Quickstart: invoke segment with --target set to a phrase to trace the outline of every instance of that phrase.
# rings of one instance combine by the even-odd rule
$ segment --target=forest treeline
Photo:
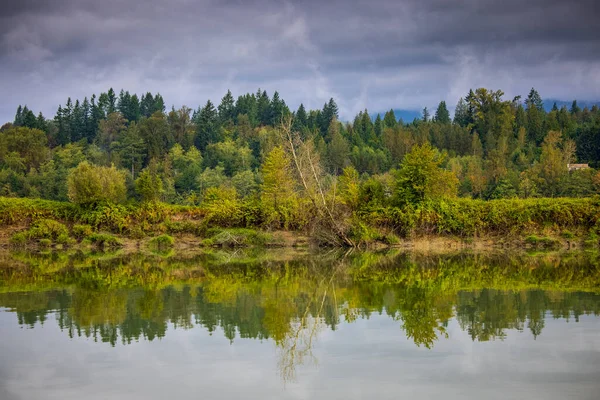
[[[118,96],[114,90],[73,102],[70,97],[51,120],[19,105],[14,121],[0,128],[0,195],[70,201],[80,204],[96,204],[100,202],[155,201],[184,205],[215,204],[227,208],[241,202],[261,208],[263,222],[270,226],[286,228],[305,225],[316,214],[339,235],[342,229],[337,225],[339,208],[355,211],[389,207],[412,206],[431,199],[461,197],[486,200],[510,198],[561,197],[586,197],[600,192],[600,176],[594,168],[600,163],[600,112],[597,106],[581,109],[575,100],[570,108],[554,106],[550,112],[546,112],[539,93],[533,88],[526,98],[505,99],[503,92],[478,88],[459,100],[452,118],[443,100],[432,115],[425,107],[422,118],[409,122],[397,120],[393,111],[373,117],[367,110],[358,113],[352,122],[341,122],[333,98],[319,110],[307,110],[302,104],[293,112],[276,91],[272,96],[261,90],[234,98],[229,90],[216,107],[211,101],[195,110],[185,106],[167,111],[162,95],[147,93],[141,96],[121,90]],[[585,163],[592,167],[570,171],[567,164]]]

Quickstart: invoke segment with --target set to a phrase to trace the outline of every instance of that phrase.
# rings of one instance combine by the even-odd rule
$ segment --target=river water
[[[590,253],[498,255],[478,254],[351,253],[217,252],[190,255],[164,254],[4,253],[0,255],[0,399],[162,399],[166,398],[253,399],[428,399],[438,397],[449,399],[597,399],[600,395],[600,262]]]

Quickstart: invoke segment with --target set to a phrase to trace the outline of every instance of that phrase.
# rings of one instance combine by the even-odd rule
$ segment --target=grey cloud
[[[19,103],[50,116],[67,97],[81,98],[113,87],[139,93],[147,91],[161,92],[168,104],[196,106],[210,99],[217,102],[228,88],[236,95],[262,87],[270,92],[277,90],[292,108],[301,103],[318,108],[330,97],[335,97],[345,118],[364,108],[379,111],[394,108],[420,109],[424,106],[433,107],[441,99],[453,104],[471,87],[484,86],[503,89],[509,96],[526,93],[533,85],[546,97],[600,99],[600,41],[597,37],[598,7],[593,0],[573,1],[445,1],[377,1],[257,0],[199,1],[177,0],[169,2],[153,0],[131,2],[59,0],[8,0],[0,11],[0,89],[6,98],[0,105],[0,120],[10,120]]]

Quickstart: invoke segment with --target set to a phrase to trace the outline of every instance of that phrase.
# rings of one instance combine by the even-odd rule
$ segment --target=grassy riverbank
[[[0,245],[19,247],[68,247],[89,246],[94,247],[149,246],[161,249],[204,246],[217,247],[270,246],[285,247],[321,244],[322,227],[300,222],[293,229],[286,231],[272,230],[265,220],[259,202],[236,202],[228,212],[223,207],[205,206],[178,206],[156,203],[116,205],[108,203],[89,207],[82,207],[71,203],[34,199],[0,198]],[[485,201],[465,199],[444,200],[424,202],[418,206],[373,208],[352,213],[340,213],[347,234],[358,247],[384,247],[389,246],[412,247],[521,247],[548,248],[598,246],[600,234],[600,197],[575,199],[567,198],[518,199]]]

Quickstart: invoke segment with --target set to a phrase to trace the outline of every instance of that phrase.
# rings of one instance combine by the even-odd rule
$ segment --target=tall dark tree
[[[117,101],[116,95],[113,89],[111,88],[110,88],[107,94],[107,98],[108,102],[107,107],[107,114],[109,114],[113,113],[117,111],[117,105],[116,101]]]
[[[21,105],[19,105],[17,109],[13,124],[15,126],[22,126],[23,122],[23,109]]]
[[[526,98],[526,103],[527,109],[534,107],[538,109],[538,111],[543,111],[543,102],[540,95],[539,94],[534,88],[532,88],[529,93],[527,100]]]
[[[279,125],[282,121],[282,118],[290,112],[286,105],[284,101],[280,99],[279,92],[275,91],[272,98],[270,106],[271,116],[270,125],[275,126]]]
[[[325,135],[333,119],[337,119],[339,118],[337,105],[333,98],[329,98],[331,99],[326,103],[324,105],[320,115],[319,127],[322,134]]]
[[[307,114],[304,105],[301,103],[298,109],[295,114],[293,124],[293,131],[298,132],[302,133],[303,131],[307,126]]]
[[[383,132],[383,123],[380,114],[377,114],[377,116],[374,123],[374,131],[375,135],[378,139],[379,140],[381,139]]]
[[[471,122],[470,119],[468,106],[464,99],[461,97],[459,100],[455,109],[454,119],[454,123],[459,125],[465,127]]]
[[[450,117],[450,115],[446,105],[445,101],[441,101],[439,104],[435,114],[435,121],[439,123],[446,124],[451,122]]]
[[[427,107],[424,107],[423,111],[422,112],[422,119],[424,122],[428,122],[430,117],[430,115],[429,111]]]
[[[82,109],[79,100],[76,100],[73,109],[70,124],[71,137],[71,141],[75,142],[80,140],[84,138],[85,130],[83,110]]]
[[[246,115],[251,126],[256,126],[258,122],[257,119],[257,100],[254,94],[247,93],[247,94],[239,96],[236,102],[235,108],[235,112],[236,118],[240,115]]]
[[[571,114],[572,115],[577,115],[581,112],[581,108],[578,105],[576,100],[575,99],[572,103],[571,107],[569,111]]]
[[[268,125],[272,122],[271,117],[271,102],[268,95],[266,91],[260,91],[260,88],[257,94],[257,111],[258,123],[264,126]]]
[[[387,112],[386,112],[384,117],[383,122],[384,127],[389,128],[395,128],[397,125],[395,114],[393,109],[391,109]]]
[[[195,145],[202,153],[205,150],[207,145],[219,141],[219,122],[218,113],[211,101],[209,99],[204,107],[203,107],[196,112],[193,118],[196,125],[196,132]]]
[[[537,145],[541,144],[544,138],[544,120],[545,114],[543,108],[543,103],[539,94],[534,88],[532,88],[526,100],[527,130],[530,140],[534,141]]]
[[[235,104],[234,99],[230,90],[228,90],[226,94],[222,99],[218,107],[218,112],[220,121],[222,125],[229,124],[233,124],[235,117]]]

